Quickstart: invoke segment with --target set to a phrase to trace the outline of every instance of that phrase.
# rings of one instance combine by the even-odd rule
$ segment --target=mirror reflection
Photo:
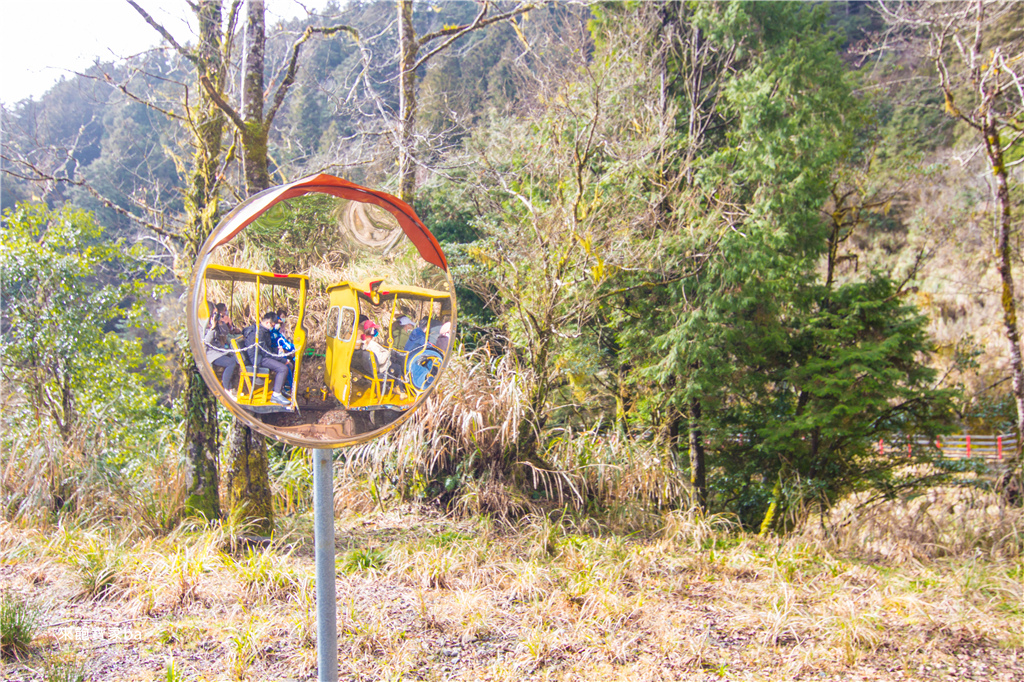
[[[194,328],[200,332],[206,372],[217,382],[213,390],[234,413],[262,432],[290,442],[322,442],[323,446],[358,441],[386,428],[416,407],[438,378],[452,343],[455,304],[448,270],[426,260],[420,248],[405,236],[396,215],[381,206],[317,192],[274,203],[243,229],[232,232],[230,215],[214,234],[196,279]]]

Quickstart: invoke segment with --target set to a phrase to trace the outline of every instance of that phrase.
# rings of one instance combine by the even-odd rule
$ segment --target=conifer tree
[[[692,19],[721,52],[737,55],[736,67],[721,84],[720,110],[726,135],[695,155],[689,201],[675,208],[693,228],[673,245],[681,261],[692,260],[699,274],[651,292],[647,301],[630,301],[650,312],[655,339],[646,342],[633,328],[624,331],[621,344],[638,360],[640,375],[654,382],[668,402],[707,438],[708,470],[716,472],[702,491],[699,461],[692,461],[696,502],[703,506],[712,492],[731,502],[747,523],[758,524],[771,503],[784,506],[797,500],[826,504],[868,477],[884,479],[894,462],[871,458],[871,440],[878,435],[927,429],[944,396],[929,391],[930,372],[917,357],[928,348],[921,317],[900,302],[897,286],[880,275],[842,285],[824,281],[819,269],[828,252],[828,229],[819,212],[829,198],[830,177],[850,152],[860,118],[834,40],[823,28],[823,13],[810,7],[779,3],[736,3],[720,8],[707,7]],[[690,451],[705,446],[691,435]]]

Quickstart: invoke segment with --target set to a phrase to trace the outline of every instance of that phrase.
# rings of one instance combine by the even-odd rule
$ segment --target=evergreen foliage
[[[681,205],[685,219],[701,226],[675,247],[684,253],[713,251],[696,276],[683,279],[648,302],[654,329],[651,342],[642,343],[644,329],[628,328],[619,341],[638,365],[639,376],[660,387],[659,400],[694,420],[690,404],[700,404],[700,423],[710,449],[709,466],[722,472],[711,479],[711,489],[749,524],[759,524],[773,490],[784,493],[788,503],[819,502],[826,506],[855,484],[893,469],[900,461],[857,463],[870,449],[870,438],[935,428],[932,409],[942,414],[945,396],[930,390],[931,372],[921,362],[929,346],[923,330],[924,319],[899,301],[895,284],[875,273],[835,289],[823,283],[819,268],[828,246],[821,213],[832,179],[848,154],[863,117],[819,8],[780,3],[744,5],[736,2],[720,13],[707,12],[700,18],[710,39],[743,57],[743,68],[722,78],[722,114],[727,123],[724,143],[697,160],[694,186],[712,199]]]

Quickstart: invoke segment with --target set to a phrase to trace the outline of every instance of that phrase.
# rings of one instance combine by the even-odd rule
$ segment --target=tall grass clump
[[[820,518],[809,520],[801,534],[821,539],[832,551],[871,555],[897,561],[930,559],[979,553],[994,558],[1018,559],[1024,555],[1024,508],[1011,505],[997,492],[972,485],[949,485],[925,489],[901,497],[872,501],[870,493],[861,493],[848,497]]]
[[[403,430],[396,444],[412,461],[402,462],[416,465],[425,472],[455,472],[460,465],[482,473],[503,474],[515,463],[514,453],[522,422],[531,418],[526,407],[526,397],[531,376],[519,366],[512,354],[491,355],[486,349],[470,352],[454,352],[449,362],[444,381],[414,417],[417,428]]]
[[[232,563],[247,599],[252,602],[262,602],[286,598],[296,588],[296,577],[294,571],[288,566],[288,555],[278,555],[272,546],[268,546],[259,551],[249,550],[243,558]]]
[[[404,495],[425,499],[455,501],[466,488],[473,503],[468,511],[508,515],[511,510],[522,511],[529,505],[516,489],[516,482],[525,480],[524,463],[518,460],[516,445],[523,422],[531,418],[525,405],[529,376],[519,368],[511,354],[492,355],[485,350],[467,351],[455,349],[449,361],[444,380],[411,419],[408,427],[349,452],[343,476],[359,476],[370,472],[379,480],[388,481]]]
[[[689,506],[686,476],[661,445],[594,428],[579,431],[567,425],[541,430],[537,452],[521,452],[520,441],[524,432],[538,430],[538,420],[528,407],[532,376],[511,353],[494,354],[486,347],[470,351],[458,348],[452,353],[443,382],[411,419],[409,427],[349,452],[343,476],[374,476],[379,484],[390,483],[404,496],[440,502],[469,515],[494,514],[502,518],[518,518],[550,506],[582,508],[591,502],[603,507],[621,507],[624,515],[653,512],[655,518],[659,510]],[[380,495],[377,487],[370,494]]]
[[[148,534],[166,531],[176,522],[183,497],[184,480],[177,462],[177,453],[181,440],[180,425],[160,414],[151,395],[146,397],[146,403],[126,416],[124,409],[105,405],[91,411],[89,420],[80,420],[72,431],[61,433],[50,419],[38,420],[17,392],[6,389],[0,409],[0,448],[8,455],[0,474],[0,513],[9,520],[28,525],[48,524],[61,516],[73,516],[83,523],[131,520],[130,526]]]
[[[684,508],[689,505],[688,476],[660,443],[630,438],[616,430],[604,431],[598,428],[582,431],[566,428],[548,441],[545,459],[564,471],[572,472],[588,497],[606,505],[632,503],[653,511]]]
[[[301,513],[312,505],[312,472],[307,449],[281,445],[272,448],[269,459],[271,483],[275,509],[286,515]]]
[[[56,659],[48,661],[44,669],[44,678],[45,682],[86,682],[86,673],[82,664],[74,659],[70,658],[66,660],[62,659]]]
[[[5,657],[12,658],[17,658],[28,653],[30,645],[35,635],[39,618],[38,613],[33,607],[24,601],[8,593],[4,593],[0,598],[0,654]]]
[[[116,596],[118,586],[123,587],[122,580],[127,559],[126,545],[129,538],[125,537],[115,540],[111,534],[105,534],[89,530],[67,529],[62,538],[64,561],[74,569],[78,576],[81,588],[80,597],[94,599]]]

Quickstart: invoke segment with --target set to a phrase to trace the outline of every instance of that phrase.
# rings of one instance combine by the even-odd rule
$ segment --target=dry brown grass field
[[[338,648],[341,680],[862,680],[1024,680],[1024,514],[980,493],[938,494],[848,517],[838,533],[822,533],[820,523],[782,539],[740,533],[728,520],[677,511],[656,515],[624,507],[600,520],[565,510],[535,512],[508,524],[483,516],[449,517],[427,507],[375,504],[367,491],[348,483],[336,487]],[[7,612],[14,604],[35,619],[34,635],[23,649],[3,657],[2,680],[311,680],[316,678],[314,589],[311,521],[309,513],[282,517],[274,544],[249,550],[231,542],[238,532],[229,525],[181,528],[163,536],[96,524],[0,524],[0,587]]]

